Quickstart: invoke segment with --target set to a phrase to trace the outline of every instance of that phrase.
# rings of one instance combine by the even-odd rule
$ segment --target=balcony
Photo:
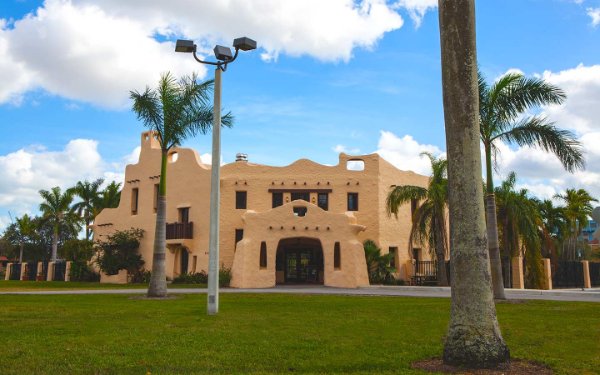
[[[175,222],[177,223],[166,223],[166,240],[183,239],[193,239],[193,222],[183,223]]]

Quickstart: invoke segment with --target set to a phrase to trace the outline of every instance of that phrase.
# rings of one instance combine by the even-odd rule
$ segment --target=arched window
[[[340,242],[335,242],[334,249],[334,269],[338,269],[338,271],[341,267],[341,255]]]
[[[267,266],[267,249],[266,242],[264,241],[262,241],[260,247],[260,257],[259,261],[260,265],[260,268],[266,268]]]

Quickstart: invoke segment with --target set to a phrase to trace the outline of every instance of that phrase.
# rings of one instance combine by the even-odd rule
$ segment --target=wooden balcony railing
[[[176,222],[177,223],[166,223],[166,240],[175,239],[193,239],[193,222],[184,223],[180,223]]]

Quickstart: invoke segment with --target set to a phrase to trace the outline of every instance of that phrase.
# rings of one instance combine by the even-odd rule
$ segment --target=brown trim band
[[[270,193],[288,193],[286,192],[295,193],[331,193],[333,189],[305,189],[307,188],[297,189],[289,188],[287,189],[268,189],[269,194]]]

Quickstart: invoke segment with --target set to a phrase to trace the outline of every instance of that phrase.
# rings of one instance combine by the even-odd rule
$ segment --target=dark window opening
[[[236,191],[236,209],[246,209],[247,205],[247,192],[245,191]]]
[[[283,193],[281,192],[273,192],[272,195],[272,208],[275,208],[283,205]]]
[[[307,202],[311,201],[310,200],[310,193],[308,192],[291,192],[291,199],[292,201],[297,200],[304,200]]]
[[[358,211],[358,193],[348,193],[347,200],[347,210],[350,211]]]
[[[389,247],[389,254],[391,254],[390,261],[390,267],[395,268],[396,268],[396,258],[398,251],[397,253],[398,248],[396,247]]]
[[[260,247],[260,268],[266,268],[267,266],[267,251],[266,242],[264,241],[262,241]]]
[[[324,210],[328,210],[328,194],[326,193],[318,193],[317,203],[320,208]]]
[[[293,207],[293,211],[295,216],[303,217],[306,215],[307,209],[308,208],[300,206],[298,207]]]
[[[340,269],[341,267],[341,253],[340,242],[335,242],[334,247],[334,269]]]
[[[411,199],[411,218],[413,217],[415,212],[417,209],[418,205],[418,201],[415,199]]]
[[[159,184],[155,184],[154,187],[154,201],[153,205],[154,213],[158,212],[157,211],[158,202],[159,192]]]
[[[133,188],[132,191],[131,209],[131,213],[132,215],[136,215],[138,212],[138,203],[139,189],[137,188]]]
[[[178,209],[179,213],[179,218],[178,222],[183,223],[188,223],[189,221],[189,212],[190,208],[188,207],[184,207],[186,208],[180,208]]]
[[[413,248],[412,251],[413,260],[414,260],[418,263],[420,260],[420,249],[416,248]]]
[[[242,229],[236,229],[235,232],[235,244],[236,244],[243,239],[244,230]]]

